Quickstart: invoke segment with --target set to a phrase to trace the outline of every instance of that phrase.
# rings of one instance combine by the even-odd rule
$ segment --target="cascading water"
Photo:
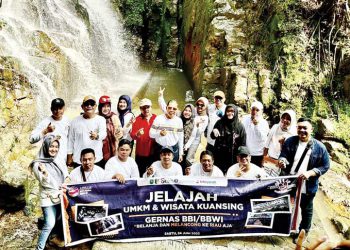
[[[137,91],[147,79],[148,74],[138,71],[138,59],[127,46],[124,31],[118,16],[113,9],[109,0],[34,0],[30,1],[22,0],[5,0],[0,9],[0,56],[11,57],[18,61],[22,72],[27,76],[35,91],[38,111],[41,117],[47,112],[50,100],[57,95],[69,100],[70,105],[79,105],[83,95],[92,94],[97,98],[101,95],[108,94],[114,99],[121,94],[127,94],[131,95]]]

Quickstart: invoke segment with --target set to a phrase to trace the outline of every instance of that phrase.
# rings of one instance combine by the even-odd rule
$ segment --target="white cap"
[[[141,100],[140,99],[139,107],[148,106],[152,106],[152,104],[151,100],[150,100],[146,98],[145,98]]]

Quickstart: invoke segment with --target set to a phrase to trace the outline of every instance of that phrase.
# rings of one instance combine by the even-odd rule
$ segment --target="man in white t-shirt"
[[[187,175],[195,177],[201,176],[200,177],[206,176],[207,177],[224,177],[223,173],[218,167],[214,165],[214,159],[213,155],[211,151],[206,150],[201,152],[200,157],[200,163],[198,163],[194,164],[187,168],[190,170],[185,172],[190,174]]]
[[[251,157],[251,162],[260,167],[262,167],[263,160],[264,148],[267,137],[269,130],[269,126],[267,121],[263,117],[263,104],[258,101],[254,101],[251,105],[250,113],[242,118],[242,123],[245,129],[246,133],[246,145],[250,151]]]
[[[95,159],[96,159],[94,150],[90,148],[86,148],[81,151],[81,156],[80,160],[82,164],[82,165],[76,168],[71,172],[69,176],[70,180],[70,183],[91,182],[95,182],[105,180],[105,171],[101,168],[99,166],[95,165]]]
[[[139,178],[140,176],[138,166],[133,158],[129,157],[131,150],[131,143],[128,139],[123,139],[118,143],[117,156],[112,157],[108,160],[105,166],[106,176],[107,179],[117,179],[120,183],[125,183],[125,179],[134,178]]]
[[[54,98],[51,103],[51,109],[52,115],[47,117],[42,120],[32,132],[30,136],[29,140],[31,144],[35,143],[39,141],[48,135],[54,135],[60,137],[60,149],[57,155],[57,159],[59,159],[62,163],[66,164],[67,154],[67,146],[68,136],[70,124],[70,120],[64,115],[65,109],[65,103],[63,99],[59,98]]]
[[[96,114],[96,101],[94,97],[89,95],[84,97],[83,101],[81,106],[84,112],[83,114],[75,118],[71,123],[68,140],[67,161],[67,165],[77,167],[81,164],[80,159],[80,154],[82,149],[86,148],[90,148],[94,149],[96,160],[95,164],[100,166],[100,167],[104,168],[104,163],[102,149],[103,145],[103,141],[107,134],[106,125],[106,121],[103,117]]]
[[[166,113],[157,116],[154,121],[152,125],[149,133],[150,137],[155,139],[156,143],[155,147],[157,152],[161,147],[171,147],[174,155],[174,161],[181,162],[183,157],[183,145],[184,139],[183,124],[182,119],[175,115],[178,108],[178,103],[174,100],[170,100],[166,106]]]
[[[143,175],[143,177],[163,177],[178,176],[182,176],[183,174],[181,166],[177,163],[172,161],[174,157],[174,153],[172,147],[162,147],[160,151],[160,161],[157,161],[153,163],[152,164]]]
[[[226,173],[226,177],[231,178],[253,179],[263,178],[268,176],[264,169],[259,167],[256,165],[250,162],[251,158],[250,153],[247,147],[245,146],[240,146],[238,149],[237,159],[237,163],[230,167]]]

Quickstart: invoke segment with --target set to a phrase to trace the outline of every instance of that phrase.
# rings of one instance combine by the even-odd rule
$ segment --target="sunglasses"
[[[145,106],[140,107],[140,109],[145,110],[145,109],[149,109],[151,107],[149,105],[145,105]]]
[[[89,100],[83,103],[83,104],[85,107],[90,106],[95,106],[96,104],[96,102],[92,100]]]
[[[199,104],[199,103],[195,105],[198,107],[204,107],[206,105],[202,104]]]
[[[245,158],[246,158],[249,156],[245,154],[242,154],[238,156],[242,159]]]
[[[216,96],[213,98],[220,100],[224,99],[220,96]]]
[[[167,109],[171,110],[175,110],[176,112],[177,108],[173,107],[167,107]]]

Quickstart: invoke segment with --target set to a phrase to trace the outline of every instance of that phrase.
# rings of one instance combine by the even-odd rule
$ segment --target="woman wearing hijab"
[[[40,201],[44,217],[44,223],[38,242],[36,249],[40,250],[45,248],[46,242],[57,221],[57,217],[61,214],[60,195],[60,188],[68,173],[65,171],[65,167],[56,162],[56,157],[60,146],[59,139],[53,135],[50,135],[45,137],[39,153],[39,158],[34,161],[29,165],[40,184]]]
[[[117,115],[113,112],[111,110],[111,100],[109,96],[101,96],[99,100],[98,111],[99,115],[104,117],[106,120],[107,135],[105,139],[103,141],[103,146],[102,150],[103,154],[103,159],[105,163],[112,157],[116,154],[116,149],[118,144],[118,140],[123,136],[123,133],[121,125]]]
[[[131,143],[131,148],[133,148],[133,141],[130,135],[131,127],[132,129],[132,124],[134,121],[135,117],[131,110],[132,110],[132,103],[131,98],[127,95],[121,95],[119,98],[117,107],[119,119],[122,127],[123,129],[123,139],[128,139]]]
[[[219,120],[217,121],[211,134],[211,138],[215,139],[214,150],[214,157],[215,165],[219,167],[225,174],[227,169],[231,166],[237,161],[236,157],[238,148],[246,145],[246,133],[244,128],[242,124],[239,120],[238,114],[238,110],[236,106],[232,104],[228,104],[226,107],[224,116]]]
[[[191,163],[187,157],[188,151],[196,135],[197,128],[195,125],[195,120],[194,122],[195,114],[195,109],[193,105],[191,104],[186,104],[184,109],[182,112],[180,117],[183,123],[184,133],[184,159],[186,159],[187,160],[181,162],[181,166],[182,166],[184,172],[186,168],[187,167],[191,165]]]
[[[286,139],[292,136],[297,135],[296,122],[296,113],[292,110],[287,110],[282,113],[280,118],[280,122],[274,125],[273,126],[270,131],[267,138],[264,150],[264,167],[267,172],[272,176],[278,176],[281,168],[276,167],[277,162],[278,164],[278,159],[281,152],[282,146]]]

